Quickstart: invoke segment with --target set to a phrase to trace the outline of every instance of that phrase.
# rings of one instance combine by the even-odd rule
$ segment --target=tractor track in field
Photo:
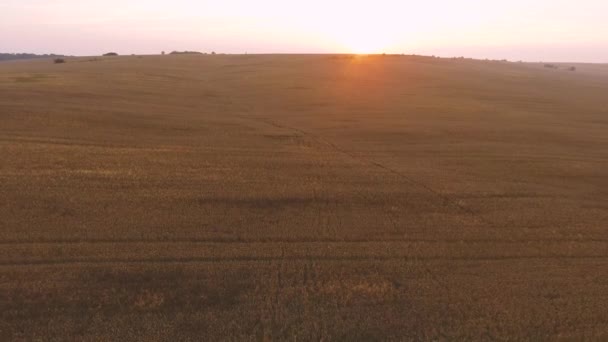
[[[346,261],[350,262],[357,261],[364,262],[387,261],[494,261],[511,261],[515,260],[526,261],[561,260],[608,260],[608,255],[586,255],[570,256],[566,255],[530,256],[505,256],[483,257],[458,257],[430,256],[426,257],[380,256],[290,256],[278,255],[280,256],[258,257],[243,256],[241,257],[196,257],[174,258],[170,257],[162,258],[137,259],[121,258],[83,258],[48,260],[0,261],[0,267],[21,266],[39,266],[72,265],[80,264],[85,265],[140,264],[188,264],[192,263],[261,262],[278,262],[280,267],[281,263],[286,261],[307,262],[313,261],[318,262],[337,262]],[[277,274],[277,281],[282,282],[280,271]],[[435,276],[431,277],[437,282],[442,282]]]
[[[52,245],[93,244],[242,244],[307,244],[311,243],[328,244],[349,244],[372,243],[452,243],[456,244],[467,243],[493,243],[510,244],[543,243],[608,243],[608,239],[588,238],[581,239],[569,238],[544,238],[540,239],[531,238],[493,239],[489,238],[485,239],[451,239],[439,238],[435,239],[413,238],[380,239],[366,238],[356,239],[322,238],[275,239],[270,238],[266,239],[251,240],[243,239],[222,239],[212,238],[208,239],[186,238],[177,238],[173,239],[22,239],[0,240],[0,245],[8,246],[27,245]]]
[[[355,161],[361,164],[384,170],[385,172],[390,173],[402,179],[412,185],[423,189],[438,198],[444,206],[451,206],[464,213],[473,217],[480,222],[487,225],[491,225],[491,222],[488,221],[472,209],[459,203],[450,197],[436,190],[427,184],[397,170],[376,161],[366,159],[342,148],[326,139],[296,127],[290,126],[267,119],[243,116],[239,116],[239,118],[247,120],[261,122],[276,128],[290,131],[309,138],[317,144],[326,146],[335,151],[346,156]]]

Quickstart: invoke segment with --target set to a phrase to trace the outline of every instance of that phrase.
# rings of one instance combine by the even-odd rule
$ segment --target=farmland
[[[608,65],[566,64],[549,69],[540,64],[404,56],[297,55],[174,55],[82,58],[66,58],[65,65],[46,60],[0,62],[0,339],[159,340],[378,340],[608,339]]]

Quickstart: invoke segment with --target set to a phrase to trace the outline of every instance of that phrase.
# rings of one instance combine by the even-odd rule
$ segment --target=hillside
[[[101,58],[69,58],[64,65],[45,60],[0,63],[0,340],[71,338],[97,339],[219,339],[378,340],[608,339],[608,289],[608,105],[608,65],[561,65],[556,69],[534,64],[406,56],[252,55],[169,55]]]

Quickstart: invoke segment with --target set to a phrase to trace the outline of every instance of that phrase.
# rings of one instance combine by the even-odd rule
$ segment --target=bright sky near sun
[[[411,53],[537,61],[575,61],[608,62],[608,0],[519,0],[401,1],[379,0],[368,1],[314,0],[300,1],[274,0],[89,0],[0,0],[0,52],[23,52],[92,55],[113,51],[123,54],[157,54],[161,51],[183,50],[212,51],[231,53],[319,53],[330,52],[359,53]]]

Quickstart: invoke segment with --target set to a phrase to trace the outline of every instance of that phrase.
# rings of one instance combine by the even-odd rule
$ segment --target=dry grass
[[[73,58],[58,66],[47,60],[0,62],[0,340],[198,340],[203,336],[210,340],[494,340],[545,339],[602,340],[608,338],[608,190],[608,66],[578,64],[576,73],[535,64],[473,61],[404,56],[337,57],[333,56],[252,56],[177,55],[88,59]]]

